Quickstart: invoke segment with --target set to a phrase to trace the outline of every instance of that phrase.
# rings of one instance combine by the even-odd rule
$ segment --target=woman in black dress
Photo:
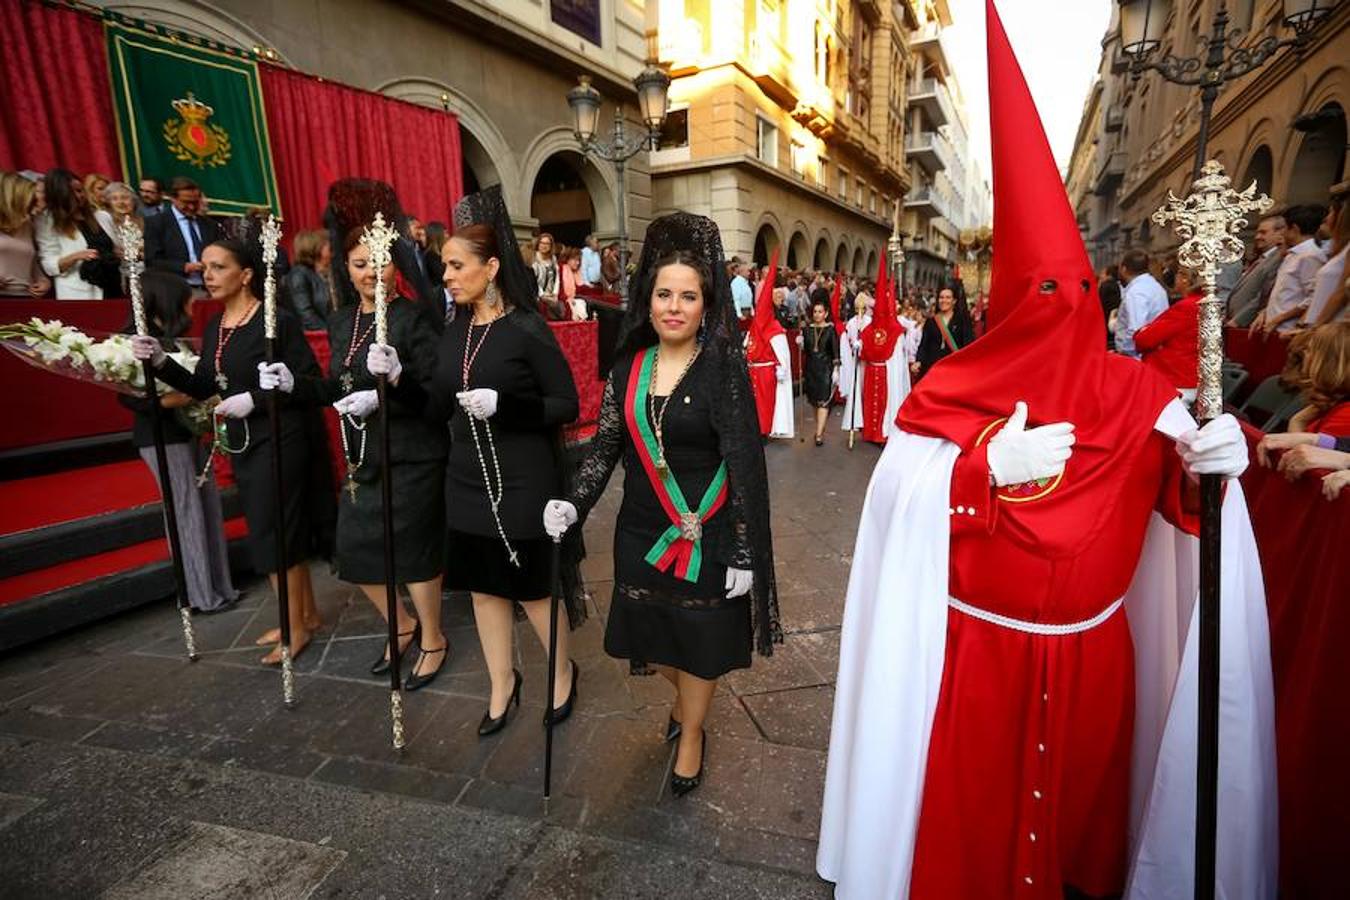
[[[443,247],[444,282],[459,310],[443,333],[430,385],[423,393],[414,382],[405,387],[410,397],[421,393],[427,419],[443,428],[448,420],[452,442],[445,476],[449,541],[445,588],[471,593],[478,634],[491,680],[489,704],[478,729],[484,737],[504,728],[512,703],[518,706],[523,676],[513,666],[514,605],[519,602],[544,648],[548,648],[551,544],[540,521],[545,502],[564,488],[561,427],[577,418],[580,405],[570,368],[549,327],[537,311],[537,291],[532,273],[519,255],[499,188],[465,198],[456,210],[456,231]],[[578,671],[569,659],[568,619],[559,612],[553,721],[558,724],[572,714]],[[369,370],[389,374],[399,363],[400,351],[380,345],[369,353]],[[568,611],[574,624],[583,616],[579,591],[568,590]]]
[[[974,340],[974,331],[968,307],[962,302],[958,302],[953,287],[942,287],[937,299],[937,310],[924,324],[920,343],[911,369],[915,382],[922,378],[935,363],[966,346]]]
[[[680,741],[671,779],[672,793],[683,796],[701,783],[706,741],[703,726],[718,678],[730,670],[748,667],[755,647],[766,657],[782,638],[778,617],[768,510],[767,478],[757,416],[716,225],[703,217],[679,213],[656,220],[648,229],[617,358],[604,392],[597,434],[567,498],[550,501],[543,518],[550,534],[558,535],[585,518],[601,496],[618,460],[625,461],[624,491],[614,537],[614,590],[604,644],[609,655],[628,659],[635,675],[658,671],[675,687],[676,695],[665,738]]]
[[[274,489],[266,394],[259,385],[260,368],[265,365],[264,316],[258,294],[261,268],[246,245],[234,240],[221,240],[206,247],[201,254],[204,286],[211,298],[224,301],[224,310],[207,324],[202,341],[202,352],[194,371],[189,373],[166,355],[155,337],[133,337],[133,349],[137,359],[150,359],[164,383],[199,400],[223,397],[213,412],[223,420],[248,530],[248,546],[255,571],[268,573],[275,590],[277,569],[284,569],[288,582],[292,658],[300,654],[319,623],[307,564],[321,531],[325,501],[331,510],[331,499],[315,489],[310,455],[313,434],[303,409],[283,399],[281,422],[286,556],[281,562],[276,559]],[[291,372],[317,378],[319,371],[298,319],[281,308],[277,310],[277,352]],[[262,659],[265,664],[280,664],[281,650],[279,644]],[[263,636],[268,644],[280,639],[275,630]]]
[[[389,401],[395,582],[406,586],[418,615],[415,619],[398,603],[400,652],[417,640],[419,653],[403,686],[411,692],[427,685],[441,672],[449,646],[441,627],[441,590],[445,521],[443,490],[448,434],[422,417],[424,403],[403,401],[405,391],[418,398],[435,365],[438,336],[419,305],[396,294],[394,262],[379,275],[391,300],[387,307],[388,342],[402,360],[401,370],[389,377]],[[357,585],[382,615],[387,617],[380,448],[380,411],[373,377],[367,372],[366,357],[375,335],[375,296],[377,276],[367,247],[360,242],[363,230],[355,227],[344,237],[342,246],[347,278],[338,283],[356,296],[332,315],[328,328],[331,353],[328,378],[291,379],[288,372],[279,373],[279,388],[293,390],[298,401],[312,405],[332,405],[338,413],[346,465],[346,480],[339,493],[335,560],[338,578]],[[387,643],[369,670],[376,676],[388,674],[390,655]]]
[[[824,444],[823,436],[835,390],[838,384],[840,362],[838,333],[829,313],[828,300],[814,299],[811,306],[811,321],[803,330],[801,338],[803,354],[803,388],[809,403],[815,408],[815,444],[818,448]]]

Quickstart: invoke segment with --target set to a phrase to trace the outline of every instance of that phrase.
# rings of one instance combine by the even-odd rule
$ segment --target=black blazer
[[[181,277],[187,276],[184,270],[190,258],[189,250],[178,224],[178,219],[171,208],[162,213],[147,219],[144,226],[145,258],[148,267],[173,273]],[[203,248],[223,237],[220,226],[208,216],[198,216],[196,222],[201,235]]]

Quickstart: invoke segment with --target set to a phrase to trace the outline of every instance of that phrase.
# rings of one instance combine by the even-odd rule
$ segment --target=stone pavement
[[[486,704],[487,682],[466,596],[450,596],[444,609],[452,651],[446,672],[428,689],[405,696],[408,747],[400,754],[390,749],[387,682],[365,674],[383,642],[384,624],[360,593],[316,567],[316,588],[326,627],[297,662],[297,707],[283,708],[278,673],[260,666],[253,639],[275,621],[275,605],[260,581],[230,613],[194,619],[202,659],[185,662],[175,613],[166,602],[36,645],[0,661],[0,898],[412,897],[501,898],[827,898],[831,891],[812,873],[844,592],[862,494],[879,450],[865,444],[847,453],[835,416],[826,447],[776,441],[768,449],[777,571],[786,640],[772,658],[722,679],[712,710],[705,783],[688,798],[673,799],[666,787],[673,749],[660,741],[672,694],[663,679],[628,677],[626,664],[602,653],[603,622],[609,599],[618,476],[588,525],[587,581],[599,611],[574,636],[581,675],[577,713],[555,733],[554,797],[546,819],[541,808],[545,657],[527,624],[518,625],[519,666],[525,677],[522,713],[498,736],[480,741],[475,730]]]

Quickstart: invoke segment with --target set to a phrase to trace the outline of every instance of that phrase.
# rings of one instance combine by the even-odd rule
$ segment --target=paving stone
[[[23,737],[62,740],[73,742],[77,741],[103,726],[103,722],[97,719],[66,716],[54,713],[29,709],[11,709],[0,716],[0,732]]]
[[[840,627],[843,613],[843,590],[833,593],[812,588],[788,593],[779,593],[780,616],[784,630],[789,635]]]
[[[771,743],[821,750],[828,750],[834,691],[831,686],[819,686],[745,696],[742,701],[759,729]]]
[[[839,665],[841,632],[839,628],[832,628],[820,632],[797,634],[792,635],[793,646],[802,653],[815,671],[821,676],[822,680],[831,684],[835,683]]]
[[[194,753],[194,757],[203,761],[227,767],[305,779],[327,761],[327,755],[299,749],[267,740],[265,735],[259,735],[256,739],[247,741],[228,738],[217,739]]]
[[[43,802],[41,798],[10,794],[0,792],[0,829],[3,829],[17,821],[21,817],[30,811],[40,806]]]
[[[371,762],[363,760],[331,758],[309,777],[314,779],[364,790],[404,795],[422,800],[449,804],[455,802],[470,780],[466,777],[436,773],[401,765]]]
[[[750,669],[736,670],[725,677],[726,684],[739,696],[822,684],[822,676],[812,667],[805,654],[797,647],[793,636],[788,636],[783,644],[775,646],[773,656],[767,658],[756,656]]]
[[[227,896],[255,896],[306,897],[346,856],[340,851],[245,830],[192,821],[186,834],[173,844],[156,851],[132,878],[116,884],[104,896],[109,900],[193,900]]]
[[[117,722],[109,722],[84,737],[79,743],[87,745],[143,753],[172,756],[186,756],[204,748],[213,741],[211,737]]]

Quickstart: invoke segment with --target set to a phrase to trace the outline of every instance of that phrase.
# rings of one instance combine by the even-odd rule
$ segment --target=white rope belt
[[[1054,624],[1026,621],[1005,616],[969,605],[955,598],[949,597],[948,602],[950,607],[972,617],[1003,627],[1031,634],[1050,636],[1057,636],[1084,632],[1101,625],[1120,609],[1123,603],[1123,598],[1118,599],[1097,615],[1089,619],[1077,622],[1064,624]]]
[[[748,363],[749,367],[763,367],[776,366],[779,364],[775,362],[752,362]]]

